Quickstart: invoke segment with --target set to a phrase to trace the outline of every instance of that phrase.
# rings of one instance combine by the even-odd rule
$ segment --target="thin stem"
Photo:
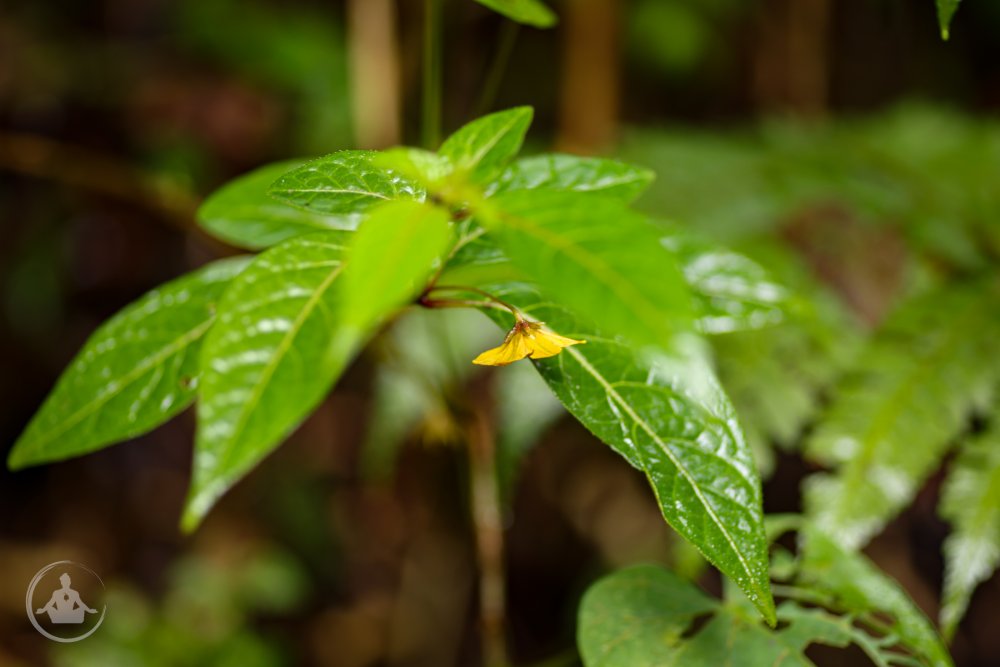
[[[500,310],[507,312],[512,312],[508,307],[495,302],[466,299],[435,299],[424,297],[417,302],[422,306],[430,309],[447,308],[490,308]]]
[[[513,21],[504,20],[502,25],[497,47],[488,72],[476,109],[476,117],[481,116],[490,110],[494,105],[519,33],[520,24]]]
[[[427,292],[439,291],[468,292],[481,295],[493,303],[498,305],[511,312],[519,322],[524,317],[516,307],[498,298],[492,294],[484,290],[474,287],[454,285],[433,285]]]
[[[479,567],[479,614],[482,631],[482,654],[484,667],[504,667],[508,664],[505,639],[506,609],[503,526],[497,482],[495,430],[491,426],[484,407],[478,407],[474,412],[468,430],[472,515],[475,532],[476,553]]]
[[[441,127],[442,73],[442,47],[441,43],[442,31],[442,0],[425,0],[423,59],[422,124],[422,142],[426,149],[436,149],[440,143]]]

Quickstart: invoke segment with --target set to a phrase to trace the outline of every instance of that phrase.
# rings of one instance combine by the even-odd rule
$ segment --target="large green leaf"
[[[261,254],[226,291],[220,303],[218,321],[207,338],[201,354],[202,379],[198,407],[198,422],[192,484],[183,524],[186,529],[193,529],[219,496],[278,445],[322,399],[362,341],[363,331],[343,331],[338,320],[339,300],[335,284],[341,273],[343,249],[351,234],[346,232],[322,232],[292,239]]]
[[[184,409],[194,399],[199,379],[197,360],[204,336],[215,320],[216,304],[224,288],[247,264],[247,258],[235,258],[214,263],[154,290],[107,321],[93,334],[65,371],[44,404],[14,446],[7,464],[13,469],[83,454],[149,431]]]
[[[819,609],[805,609],[793,603],[784,603],[777,611],[783,626],[780,630],[770,630],[757,619],[746,615],[738,605],[722,604],[704,594],[691,583],[660,567],[644,565],[615,572],[592,586],[584,596],[579,613],[578,644],[585,667],[717,667],[721,665],[766,665],[774,667],[812,666],[812,662],[805,657],[804,649],[813,642],[842,648],[854,641],[857,633],[848,619],[837,618]],[[707,625],[695,628],[696,617],[713,614]]]
[[[492,185],[487,188],[487,195],[518,190],[546,190],[596,192],[628,202],[639,196],[653,181],[655,175],[650,170],[614,160],[559,154],[544,154],[520,159],[508,166]]]
[[[480,4],[485,6],[516,22],[540,28],[547,28],[553,26],[557,21],[555,14],[543,3],[539,0],[475,0]]]
[[[936,290],[903,304],[858,358],[854,369],[838,387],[826,417],[821,421],[806,446],[810,458],[837,469],[835,473],[814,475],[806,481],[806,509],[821,527],[847,547],[857,547],[867,540],[900,510],[908,504],[927,475],[936,468],[952,439],[966,426],[971,410],[984,402],[1000,373],[1000,365],[995,354],[995,342],[1000,334],[1000,290],[995,282],[983,281]]]
[[[561,334],[588,341],[585,345],[567,348],[558,356],[536,362],[537,369],[566,408],[587,428],[647,475],[664,517],[675,530],[696,546],[706,558],[740,586],[766,619],[775,619],[767,572],[767,543],[764,535],[760,485],[754,463],[727,398],[717,384],[700,347],[673,345],[673,356],[652,360],[590,325],[586,325],[555,304],[544,300],[534,291],[515,284],[487,286],[490,291]],[[489,312],[503,326],[510,326],[504,315]]]
[[[197,218],[200,225],[218,238],[237,246],[252,249],[266,248],[292,237],[326,229],[352,229],[357,226],[358,216],[350,214],[335,216],[322,215],[280,202],[268,194],[271,184],[279,177],[302,164],[301,159],[266,165],[230,182],[211,195],[198,210]]]
[[[533,112],[532,107],[519,107],[487,115],[464,126],[446,139],[439,150],[439,154],[450,161],[455,171],[474,183],[482,185],[489,183],[519,151],[532,120]]]
[[[448,213],[440,208],[414,201],[397,201],[375,208],[351,239],[346,270],[341,286],[343,325],[363,331],[368,330],[393,310],[410,301],[421,292],[431,272],[449,246],[452,236]]]
[[[891,617],[889,624],[890,642],[894,639],[921,658],[921,664],[943,667],[952,665],[949,654],[933,626],[897,583],[881,572],[860,552],[843,548],[836,541],[814,526],[807,526],[800,536],[803,540],[801,563],[801,580],[818,592],[827,594],[834,603],[848,613],[855,615],[876,615],[881,618]]]
[[[624,335],[639,345],[665,346],[676,333],[691,328],[691,295],[671,253],[661,244],[657,229],[642,216],[616,200],[592,194],[548,191],[521,191],[502,194],[488,201],[494,205],[481,216],[491,235],[520,270],[539,284],[549,297],[570,307],[612,335]]]
[[[950,35],[950,25],[954,15],[957,10],[961,0],[936,0],[936,4],[942,38],[947,41]]]
[[[427,195],[422,187],[401,175],[373,164],[374,152],[368,151],[347,150],[338,152],[306,163],[288,172],[276,180],[268,192],[280,200],[315,213],[332,216],[348,216],[362,213],[374,206],[389,200],[401,199],[423,201]]]
[[[994,422],[991,429],[963,445],[959,456],[952,467],[944,488],[940,509],[941,515],[952,523],[954,531],[945,542],[944,548],[946,563],[943,604],[940,617],[945,637],[952,637],[968,605],[972,593],[976,586],[990,577],[1000,564],[1000,425]]]

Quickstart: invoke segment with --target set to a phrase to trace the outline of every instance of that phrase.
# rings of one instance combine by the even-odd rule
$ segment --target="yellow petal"
[[[513,331],[505,340],[504,344],[481,353],[473,360],[474,364],[480,365],[503,366],[526,357],[530,352],[523,334],[518,331]]]

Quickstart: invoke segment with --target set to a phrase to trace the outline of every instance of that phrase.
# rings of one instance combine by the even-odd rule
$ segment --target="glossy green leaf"
[[[787,290],[773,280],[763,267],[747,257],[712,244],[689,233],[675,230],[662,239],[662,243],[675,255],[694,297],[698,328],[702,333],[717,334],[768,327],[783,320],[783,309],[788,299]]]
[[[495,208],[481,216],[495,241],[522,272],[537,282],[549,297],[568,306],[612,335],[624,335],[639,345],[664,346],[676,334],[691,327],[691,295],[671,253],[661,244],[658,231],[645,217],[618,201],[592,194],[544,191],[521,191],[499,195],[491,200]]]
[[[563,154],[545,154],[520,159],[508,166],[493,184],[487,188],[487,195],[518,190],[544,190],[594,192],[627,202],[634,200],[651,184],[655,176],[650,170],[614,160],[585,157]]]
[[[379,323],[394,310],[409,302],[422,291],[432,271],[451,244],[452,234],[448,213],[440,208],[414,201],[399,201],[385,204],[373,210],[352,237],[347,255],[348,263],[340,285],[344,326],[366,331]]]
[[[940,617],[944,636],[953,636],[959,622],[964,615],[973,591],[981,583],[990,577],[1000,564],[1000,427],[995,423],[988,431],[963,444],[959,456],[952,466],[942,494],[940,514],[953,525],[953,531],[944,544],[946,564],[943,603]]]
[[[957,10],[961,0],[936,0],[936,4],[941,34],[943,40],[948,40],[950,36],[950,25],[954,15]]]
[[[891,616],[889,628],[896,640],[921,659],[921,663],[935,667],[946,667],[952,664],[949,654],[932,625],[897,583],[881,572],[862,553],[841,547],[836,541],[814,526],[808,526],[800,535],[803,539],[801,559],[801,580],[817,591],[828,594],[836,604],[852,615],[875,614],[879,617]]]
[[[396,199],[423,201],[427,195],[423,187],[399,174],[377,166],[372,161],[376,153],[369,151],[348,150],[338,152],[306,163],[284,174],[272,184],[269,193],[279,200],[318,214],[333,216],[347,216],[361,214],[377,204]]]
[[[519,107],[487,115],[464,126],[446,139],[438,151],[440,155],[450,160],[456,172],[464,175],[470,182],[483,185],[490,182],[519,151],[532,120],[533,112],[532,107]]]
[[[227,289],[218,307],[218,321],[205,342],[201,355],[202,378],[198,406],[198,422],[192,484],[183,524],[186,529],[193,529],[217,499],[232,485],[278,445],[323,398],[365,337],[365,332],[341,328],[337,280],[341,273],[343,250],[351,235],[346,232],[322,232],[292,239],[261,254]]]
[[[194,398],[199,380],[198,357],[204,336],[215,321],[216,305],[225,287],[248,264],[245,257],[216,262],[155,289],[107,321],[93,334],[62,375],[54,389],[14,446],[7,464],[13,469],[83,454],[146,433],[183,410]]]
[[[538,361],[536,367],[564,406],[588,429],[647,475],[664,517],[671,526],[700,550],[705,557],[741,587],[763,616],[773,622],[774,612],[767,572],[767,542],[764,535],[760,485],[754,463],[727,398],[719,387],[696,340],[671,346],[674,355],[651,360],[572,315],[522,285],[488,285],[490,291],[565,336],[587,340],[586,344],[564,349],[558,356]],[[510,318],[493,310],[489,314],[503,326],[510,326]]]
[[[292,237],[321,230],[336,229],[352,229],[357,226],[358,216],[351,214],[335,216],[322,215],[283,203],[268,194],[271,184],[282,175],[301,165],[303,161],[292,160],[267,165],[231,181],[211,195],[197,211],[197,220],[201,226],[215,236],[230,244],[251,249],[266,248]]]
[[[691,583],[660,567],[643,565],[615,572],[596,583],[585,594],[579,611],[578,644],[585,667],[717,667],[721,665],[765,665],[775,667],[807,667],[814,664],[802,653],[808,645],[815,643],[844,648],[855,638],[850,620],[838,618],[818,609],[805,609],[793,603],[784,603],[777,611],[783,628],[771,631],[756,618],[745,615],[739,606],[721,604],[705,595]],[[695,619],[706,614],[713,615],[703,628],[694,627]]]
[[[913,498],[923,480],[936,468],[953,438],[965,427],[973,407],[983,404],[995,382],[1000,378],[1000,365],[995,354],[995,342],[1000,334],[1000,290],[995,283],[984,281],[944,288],[905,302],[858,357],[853,371],[837,386],[832,403],[807,444],[807,454],[814,460],[837,469],[831,474],[815,474],[807,480],[805,497],[807,513],[825,530],[847,547],[861,546]]]
[[[556,15],[543,3],[539,0],[476,0],[477,2],[514,21],[539,28],[547,28],[556,24],[557,20]]]

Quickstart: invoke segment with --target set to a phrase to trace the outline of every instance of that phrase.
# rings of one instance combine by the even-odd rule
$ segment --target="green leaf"
[[[826,531],[848,547],[861,546],[911,500],[925,478],[938,465],[950,442],[965,426],[974,407],[983,403],[1000,374],[1000,366],[995,357],[995,342],[1000,334],[1000,291],[994,281],[955,285],[922,295],[903,304],[860,355],[853,370],[837,388],[831,406],[807,444],[807,454],[815,461],[838,468],[834,474],[818,474],[807,479],[805,494],[807,513]]]
[[[939,513],[953,525],[954,531],[947,539],[944,546],[946,561],[943,604],[940,616],[944,637],[952,637],[967,607],[973,591],[977,585],[989,578],[1000,564],[1000,428],[995,422],[991,429],[964,444],[944,486]]]
[[[557,21],[556,15],[544,4],[538,0],[475,0],[480,4],[516,22],[540,28],[552,27]]]
[[[306,163],[288,172],[276,180],[268,193],[280,200],[311,212],[332,216],[348,216],[364,213],[370,208],[386,201],[399,199],[422,201],[427,197],[424,188],[399,174],[374,165],[372,161],[376,153],[369,151],[348,150],[338,152]]]
[[[261,254],[227,289],[220,303],[218,321],[206,339],[201,355],[202,374],[192,483],[183,523],[185,530],[192,530],[215,502],[232,485],[278,445],[323,398],[363,340],[364,332],[343,329],[338,321],[339,299],[335,284],[341,273],[343,249],[352,234],[345,232],[321,232],[292,239]]]
[[[521,191],[499,195],[491,200],[496,206],[481,217],[495,241],[522,272],[537,282],[550,297],[600,325],[602,330],[627,337],[639,345],[664,346],[677,333],[691,328],[691,296],[671,253],[661,244],[657,229],[642,216],[616,200],[591,194],[543,191]]]
[[[676,230],[662,240],[663,244],[674,253],[695,298],[698,328],[702,333],[717,334],[768,327],[781,321],[788,296],[785,288],[773,281],[764,268],[749,258],[717,246],[693,235]]]
[[[689,582],[660,567],[643,565],[615,572],[596,583],[585,594],[579,611],[578,644],[585,667],[717,667],[721,665],[768,665],[776,667],[812,666],[802,651],[810,644],[816,643],[845,648],[854,638],[854,630],[848,620],[838,618],[818,609],[804,609],[792,603],[785,603],[777,610],[784,627],[771,631],[756,619],[745,615],[739,605],[723,605],[705,595]],[[699,629],[694,627],[695,619],[706,614],[713,614],[707,624]]]
[[[536,292],[516,284],[488,286],[488,290],[563,335],[586,340],[586,344],[564,349],[560,355],[534,363],[559,400],[583,425],[647,475],[666,521],[701,551],[706,558],[741,587],[763,616],[773,623],[774,613],[767,572],[767,542],[764,534],[760,484],[750,452],[729,403],[714,378],[700,346],[673,345],[673,356],[661,355],[653,361],[591,326],[584,324],[563,309],[541,298]],[[503,326],[510,326],[503,315],[491,310],[490,315]]]
[[[542,190],[594,192],[626,202],[634,200],[653,182],[654,174],[650,170],[613,160],[583,157],[561,154],[544,154],[520,159],[511,164],[487,190],[488,195],[519,190]]]
[[[359,216],[349,214],[336,216],[322,215],[288,205],[276,200],[267,193],[271,185],[280,176],[301,165],[303,161],[292,160],[263,166],[230,182],[211,195],[197,211],[198,223],[210,233],[228,243],[250,249],[266,248],[292,237],[327,229],[355,229]]]
[[[938,667],[952,665],[949,655],[932,625],[897,583],[881,572],[860,552],[842,548],[836,541],[814,526],[806,526],[800,535],[804,542],[801,557],[801,578],[816,590],[831,595],[835,603],[849,613],[857,615],[872,614],[883,617],[888,613],[892,618],[889,628],[897,640],[929,664]]]
[[[394,310],[408,303],[422,291],[434,267],[449,247],[452,236],[448,213],[440,208],[413,201],[390,202],[373,210],[353,236],[348,253],[348,263],[341,286],[343,325],[365,332],[382,321]]]
[[[936,0],[936,4],[942,39],[948,40],[950,36],[950,25],[953,17],[958,8],[961,0]]]
[[[456,172],[464,175],[471,183],[488,184],[520,150],[525,135],[532,121],[533,111],[531,107],[518,107],[487,115],[464,126],[446,139],[438,151],[440,155],[450,160]]]
[[[124,309],[105,323],[93,334],[62,375],[54,389],[14,446],[7,464],[13,469],[83,454],[146,433],[178,413],[193,401],[198,383],[198,357],[203,338],[215,320],[216,303],[229,281],[247,265],[246,257],[216,262],[158,288]]]

